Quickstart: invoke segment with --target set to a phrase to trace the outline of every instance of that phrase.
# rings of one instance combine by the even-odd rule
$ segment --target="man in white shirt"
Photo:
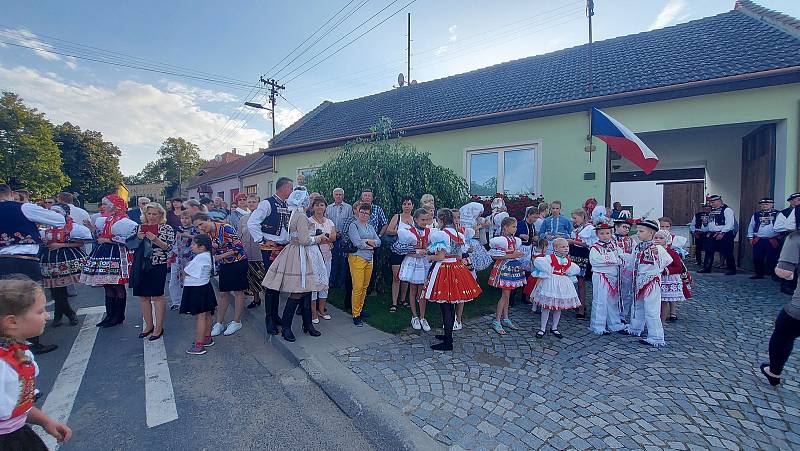
[[[754,213],[751,218],[748,226],[747,237],[751,241],[755,275],[750,279],[763,279],[766,273],[768,274],[772,272],[777,262],[779,244],[778,233],[774,231],[774,223],[779,212],[774,209],[774,199],[766,197],[759,200],[759,210]]]
[[[344,201],[344,190],[341,188],[336,188],[332,191],[334,202],[326,207],[325,216],[333,222],[337,231],[337,238],[332,248],[331,272],[329,282],[331,287],[344,287],[344,280],[345,258],[342,252],[341,247],[343,236],[347,232],[344,228],[345,222],[353,216],[353,211],[352,206]]]
[[[65,226],[65,218],[59,213],[45,209],[35,204],[18,202],[14,201],[14,193],[8,185],[0,183],[0,218],[4,218],[0,223],[0,268],[0,278],[14,274],[20,274],[39,282],[43,281],[38,254],[42,242],[38,228],[38,224],[60,227]],[[57,345],[42,345],[39,341],[37,336],[30,340],[32,344],[30,348],[34,354],[42,354],[56,349]]]
[[[722,202],[721,196],[717,195],[713,195],[708,198],[712,208],[710,215],[708,226],[708,230],[705,242],[705,253],[704,268],[697,272],[704,273],[711,273],[714,259],[716,252],[719,252],[726,264],[727,268],[725,275],[736,275],[736,266],[733,254],[733,246],[735,234],[736,220],[732,209]]]

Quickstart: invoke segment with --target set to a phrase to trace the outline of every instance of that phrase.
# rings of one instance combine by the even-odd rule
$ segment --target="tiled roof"
[[[252,174],[267,171],[273,168],[274,157],[265,153],[265,149],[259,149],[259,153],[261,154],[261,157],[257,159],[251,164],[243,169],[238,175],[242,177]]]
[[[233,160],[208,170],[202,175],[195,178],[187,185],[187,189],[192,189],[199,186],[209,184],[221,180],[237,177],[239,173],[253,163],[264,154],[260,152],[256,152]]]
[[[327,104],[317,108],[297,126],[277,136],[270,144],[272,150],[279,153],[281,148],[365,134],[381,116],[392,118],[394,129],[399,129],[578,100],[777,69],[800,66],[800,38],[784,29],[759,19],[752,9],[761,8],[746,0],[737,3],[737,10],[657,30],[595,42],[593,46],[593,92],[588,92],[587,45],[580,46],[500,64],[466,73],[421,83],[352,100]],[[790,23],[791,17],[761,9],[784,18],[781,22]]]

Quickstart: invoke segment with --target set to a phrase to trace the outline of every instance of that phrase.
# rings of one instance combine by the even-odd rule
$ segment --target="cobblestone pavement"
[[[475,319],[457,333],[454,353],[431,352],[432,335],[407,334],[363,348],[351,348],[337,352],[337,357],[429,435],[454,449],[710,449],[800,449],[800,378],[797,351],[788,362],[780,388],[770,387],[758,371],[758,364],[764,360],[775,316],[788,297],[779,293],[777,285],[769,280],[750,281],[745,275],[728,277],[716,274],[695,276],[695,298],[681,305],[678,322],[666,326],[667,347],[657,349],[640,345],[636,338],[615,334],[599,337],[588,331],[588,320],[576,320],[573,313],[565,314],[559,327],[565,338],[559,341],[552,334],[538,341],[534,336],[540,318],[521,305],[512,310],[512,318],[523,328],[501,337],[490,330],[487,317]]]

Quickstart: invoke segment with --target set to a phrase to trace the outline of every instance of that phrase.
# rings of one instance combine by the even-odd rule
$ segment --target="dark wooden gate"
[[[694,213],[700,210],[703,202],[704,185],[704,181],[683,181],[683,182],[663,183],[663,210],[664,216],[669,217],[674,225],[685,225],[690,223],[693,217]]]
[[[746,237],[748,224],[751,216],[758,207],[758,199],[767,196],[774,196],[775,155],[776,149],[775,124],[768,124],[759,127],[749,134],[742,138],[742,166],[739,223],[739,233],[738,260],[739,266],[752,269],[752,248]]]

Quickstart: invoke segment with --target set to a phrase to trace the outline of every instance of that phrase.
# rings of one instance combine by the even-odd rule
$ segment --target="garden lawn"
[[[410,329],[411,311],[409,307],[404,307],[400,305],[395,313],[388,312],[391,304],[391,287],[382,288],[377,295],[367,296],[363,310],[371,316],[363,321],[376,328],[391,334],[397,334]],[[479,298],[466,303],[463,316],[464,320],[475,317],[486,315],[495,312],[496,303],[500,296],[500,290],[494,287],[489,286],[487,281],[489,270],[478,274],[478,280],[483,292]],[[425,316],[432,328],[442,328],[440,308],[437,303],[428,303]],[[339,289],[332,289],[328,301],[338,308],[344,310],[344,291]],[[514,308],[530,308],[527,306],[521,306],[519,300]],[[513,292],[513,296],[520,296],[519,292]],[[491,326],[487,322],[487,328]]]

